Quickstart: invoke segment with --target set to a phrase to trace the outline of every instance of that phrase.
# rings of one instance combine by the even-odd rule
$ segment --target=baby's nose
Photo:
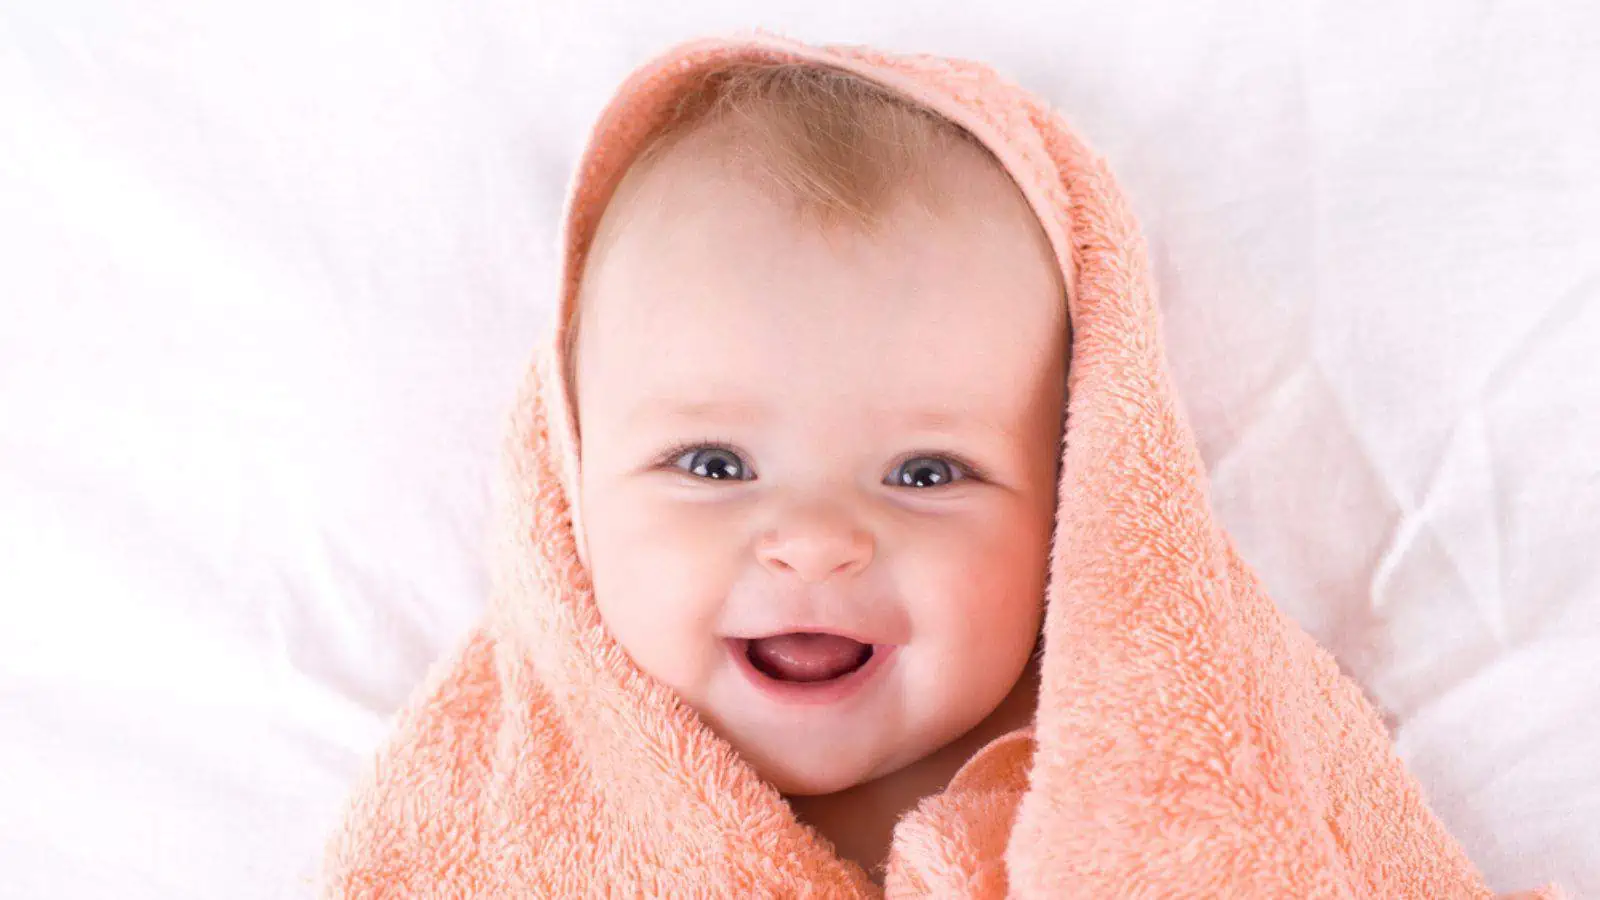
[[[809,512],[790,516],[780,525],[767,531],[758,542],[757,554],[763,565],[781,573],[792,573],[808,582],[820,582],[836,576],[860,572],[872,561],[874,542],[870,533],[840,513]]]

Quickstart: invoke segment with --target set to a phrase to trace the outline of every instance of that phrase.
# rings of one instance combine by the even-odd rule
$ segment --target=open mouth
[[[810,632],[795,632],[745,640],[743,649],[752,666],[760,673],[776,681],[800,684],[818,684],[843,678],[860,670],[872,659],[875,651],[874,645],[860,642],[840,635]]]

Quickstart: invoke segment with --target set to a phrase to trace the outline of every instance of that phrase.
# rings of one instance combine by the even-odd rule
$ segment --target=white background
[[[1398,745],[1446,822],[1501,891],[1557,879],[1578,896],[1600,896],[1600,186],[1600,14],[1578,2],[931,2],[793,4],[457,2],[10,3],[0,9],[0,880],[6,897],[303,898],[347,788],[424,670],[478,615],[486,594],[484,534],[502,417],[554,300],[557,228],[568,177],[595,115],[628,70],[679,38],[758,24],[799,38],[977,57],[1050,99],[1113,165],[1148,233],[1175,374],[1213,472],[1217,509],[1279,601],[1335,652],[1391,715]]]

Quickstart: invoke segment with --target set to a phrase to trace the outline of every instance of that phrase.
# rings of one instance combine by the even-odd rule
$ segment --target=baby
[[[833,842],[839,855],[880,874],[898,817],[947,783],[983,744],[1031,724],[1038,696],[1038,647],[1058,486],[1069,341],[1065,289],[1048,240],[1016,183],[979,141],[954,123],[847,72],[809,64],[748,64],[718,71],[631,166],[603,216],[582,274],[567,356],[579,431],[583,538],[599,611],[609,632],[641,669],[671,689],[789,800],[797,815]]]

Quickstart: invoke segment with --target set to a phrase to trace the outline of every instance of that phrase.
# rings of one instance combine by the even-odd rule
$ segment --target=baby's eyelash
[[[727,441],[715,439],[692,441],[679,444],[666,452],[656,461],[656,465],[666,465],[674,462],[685,454],[692,450],[722,450],[730,453],[739,454],[740,452]]]
[[[978,481],[987,482],[988,478],[986,471],[963,457],[949,452],[928,450],[930,451],[917,451],[906,456],[905,461],[925,457],[943,459],[965,470],[968,478]]]
[[[953,454],[928,452],[916,454],[919,456],[924,455],[942,457],[966,469],[969,477],[975,480],[985,482],[989,480],[986,470],[969,461],[965,458]]]

